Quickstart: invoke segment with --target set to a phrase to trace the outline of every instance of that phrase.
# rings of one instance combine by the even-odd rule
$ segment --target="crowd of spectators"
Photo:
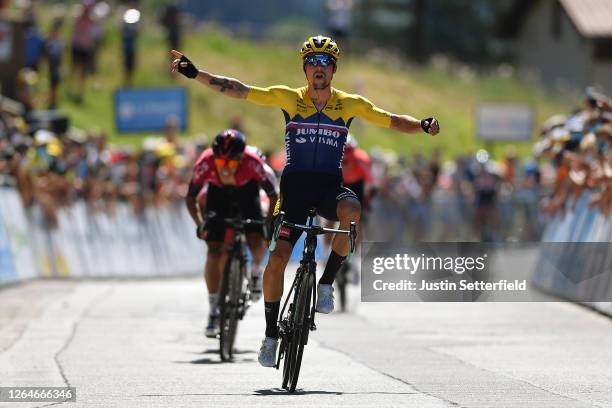
[[[404,242],[437,241],[525,241],[538,239],[543,221],[537,207],[544,190],[540,168],[534,160],[519,160],[513,149],[507,148],[502,160],[493,161],[486,150],[480,150],[474,154],[461,155],[453,160],[442,162],[440,151],[436,151],[428,158],[418,152],[411,159],[375,150],[371,154],[376,195],[371,201],[370,226],[366,227],[366,239],[377,241],[394,240]]]
[[[78,104],[83,103],[89,78],[97,73],[100,52],[111,28],[119,31],[121,40],[121,48],[116,50],[122,54],[123,86],[132,86],[137,64],[139,27],[142,25],[139,1],[134,0],[123,2],[118,6],[111,6],[107,1],[83,0],[70,7],[66,5],[59,5],[56,11],[47,11],[48,15],[55,15],[48,24],[48,30],[43,30],[38,6],[35,1],[22,1],[19,9],[25,30],[24,39],[25,61],[16,78],[16,95],[8,95],[19,100],[27,110],[47,108],[54,109],[60,104],[61,87],[69,99]],[[164,29],[169,47],[180,47],[182,34],[181,25],[181,11],[176,1],[168,1],[159,11],[158,23]],[[48,77],[48,95],[42,102],[37,92],[41,85],[41,77]]]
[[[43,128],[34,128],[25,121],[23,117],[2,112],[0,116],[0,185],[15,187],[19,193],[24,207],[28,210],[37,204],[43,210],[48,227],[57,227],[57,212],[61,207],[68,206],[78,200],[84,200],[90,210],[113,212],[118,202],[128,202],[136,216],[142,213],[147,205],[161,206],[179,205],[186,193],[193,164],[206,145],[205,140],[180,143],[177,138],[176,122],[170,119],[164,136],[145,138],[141,149],[119,148],[108,147],[106,134],[99,132],[85,132],[72,128],[64,134],[59,134]]]
[[[551,194],[542,203],[542,209],[550,215],[565,211],[569,208],[575,208],[577,201],[587,189],[595,193],[588,204],[590,208],[597,208],[607,216],[612,208],[612,102],[608,97],[587,88],[583,107],[567,116],[561,115],[552,117],[541,128],[541,140],[535,145],[535,152],[537,156],[551,163],[555,169],[555,176]]]

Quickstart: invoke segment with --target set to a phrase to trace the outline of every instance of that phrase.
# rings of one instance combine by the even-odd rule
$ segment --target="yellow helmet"
[[[340,51],[335,41],[331,38],[326,36],[319,35],[308,38],[304,43],[301,49],[300,53],[302,58],[309,54],[314,53],[324,53],[338,59],[340,55]]]

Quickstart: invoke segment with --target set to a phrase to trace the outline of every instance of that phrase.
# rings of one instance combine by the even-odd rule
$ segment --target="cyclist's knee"
[[[291,255],[292,248],[291,244],[285,241],[279,240],[275,249],[270,255],[268,264],[272,268],[279,268],[281,269],[285,267]]]
[[[359,221],[361,216],[361,206],[358,200],[353,198],[347,198],[342,200],[338,203],[337,210],[337,214],[340,221]]]

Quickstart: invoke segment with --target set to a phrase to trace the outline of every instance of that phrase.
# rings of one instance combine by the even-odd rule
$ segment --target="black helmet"
[[[244,152],[246,144],[246,137],[240,132],[233,129],[226,129],[216,135],[212,144],[214,156],[228,159],[237,157]]]

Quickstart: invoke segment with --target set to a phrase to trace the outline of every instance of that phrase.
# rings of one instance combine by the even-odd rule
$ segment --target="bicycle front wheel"
[[[299,291],[296,293],[295,322],[290,350],[293,357],[291,367],[289,379],[289,392],[294,392],[298,382],[304,348],[307,341],[313,316],[311,314],[312,311],[311,302],[315,278],[314,273],[305,273],[302,279],[302,283],[299,288]]]
[[[233,352],[240,312],[240,302],[242,294],[243,282],[245,278],[245,272],[240,258],[232,257],[228,261],[224,272],[220,300],[220,354],[222,361],[230,361],[233,357]]]

